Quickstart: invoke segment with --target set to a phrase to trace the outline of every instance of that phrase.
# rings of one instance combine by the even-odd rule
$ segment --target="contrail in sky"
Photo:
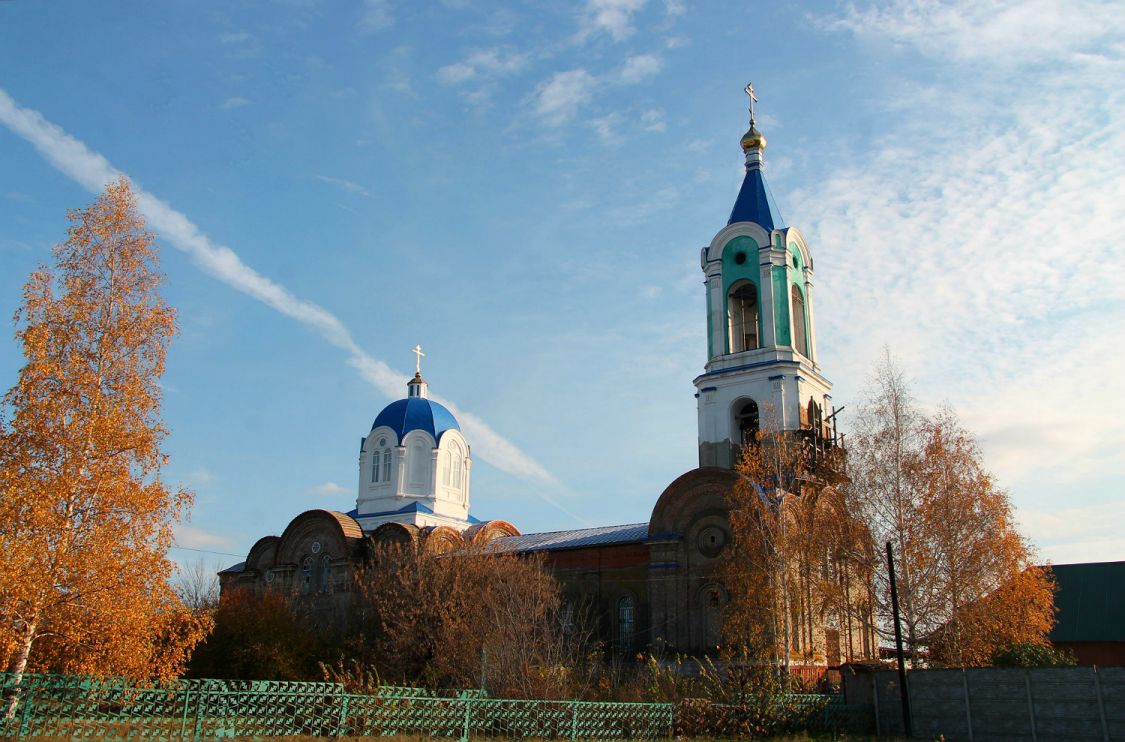
[[[396,372],[382,361],[371,356],[358,346],[346,326],[333,314],[317,304],[297,297],[286,288],[246,265],[232,249],[214,242],[183,214],[134,184],[138,207],[161,238],[189,255],[203,270],[227,284],[312,329],[328,342],[346,352],[348,362],[365,379],[390,399],[401,397],[404,375]],[[112,167],[107,159],[47,120],[36,111],[19,106],[0,88],[0,122],[33,145],[48,162],[80,185],[96,194],[117,177],[129,177]],[[557,483],[556,478],[537,462],[474,415],[460,410],[452,403],[435,396],[436,400],[452,409],[482,459],[507,473],[549,484]],[[544,493],[538,492],[542,498],[569,514],[562,506]]]

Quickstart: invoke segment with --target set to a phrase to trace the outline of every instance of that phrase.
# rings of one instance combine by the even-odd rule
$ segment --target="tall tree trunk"
[[[11,669],[11,673],[14,677],[13,690],[8,702],[5,714],[5,719],[10,720],[14,718],[22,692],[20,688],[28,662],[32,646],[37,636],[37,619],[25,624],[25,630],[19,640],[16,657]]]

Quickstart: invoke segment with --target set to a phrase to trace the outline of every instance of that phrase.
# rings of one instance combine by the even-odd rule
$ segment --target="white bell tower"
[[[693,381],[697,389],[700,466],[735,467],[740,449],[759,430],[804,430],[817,441],[832,437],[826,419],[831,411],[831,383],[821,374],[817,360],[813,297],[813,258],[804,237],[797,228],[784,225],[763,176],[765,137],[756,129],[754,89],[749,84],[745,91],[750,97],[750,127],[740,142],[745,155],[746,174],[727,225],[700,252],[707,297],[708,358],[704,373]]]

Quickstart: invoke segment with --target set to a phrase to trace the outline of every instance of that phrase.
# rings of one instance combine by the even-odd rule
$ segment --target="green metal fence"
[[[105,737],[173,739],[199,739],[301,735],[324,737],[413,735],[466,740],[471,737],[562,739],[670,739],[676,721],[676,705],[663,704],[497,699],[476,691],[428,691],[423,689],[385,686],[371,695],[348,694],[340,684],[262,681],[182,680],[155,685],[140,685],[118,678],[54,675],[25,675],[17,685],[14,675],[0,673],[0,736],[7,738],[35,736],[82,738]],[[861,730],[867,725],[865,707],[850,707],[809,696],[807,701],[818,705],[810,720],[816,728]]]

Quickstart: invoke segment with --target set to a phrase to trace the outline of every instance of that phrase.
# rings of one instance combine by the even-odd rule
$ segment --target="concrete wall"
[[[1044,742],[1058,740],[1125,741],[1125,667],[1077,667],[1073,668],[934,670],[916,670],[908,672],[914,738],[932,739],[941,734],[951,742],[1007,742],[1017,740]],[[874,672],[876,716],[879,734],[903,734],[903,725],[897,673],[891,671]]]

